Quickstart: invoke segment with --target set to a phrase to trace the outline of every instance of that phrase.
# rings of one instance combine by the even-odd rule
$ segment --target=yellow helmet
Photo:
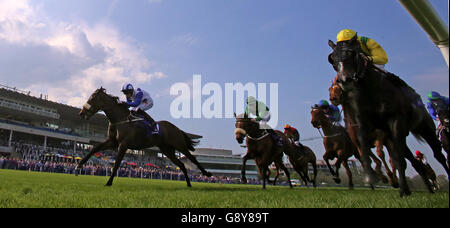
[[[352,39],[356,34],[356,32],[350,29],[346,29],[342,30],[338,33],[337,38],[337,42],[346,41]]]

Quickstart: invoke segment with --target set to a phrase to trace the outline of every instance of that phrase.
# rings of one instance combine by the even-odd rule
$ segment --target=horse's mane
[[[120,98],[117,96],[112,95],[107,93],[105,88],[103,88],[101,87],[100,89],[96,90],[95,94],[96,93],[101,92],[108,96],[114,103],[114,104],[119,106],[124,109],[127,109],[128,111],[128,106],[120,101]]]

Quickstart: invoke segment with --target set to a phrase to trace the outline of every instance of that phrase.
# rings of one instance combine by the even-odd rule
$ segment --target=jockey
[[[449,98],[447,97],[441,96],[438,92],[432,91],[428,93],[427,108],[430,114],[434,120],[440,121],[438,116],[437,115],[437,108],[447,110],[449,109]]]
[[[416,153],[416,154],[415,158],[420,161],[425,165],[428,165],[426,158],[424,154],[417,150]]]
[[[385,71],[384,67],[388,62],[388,58],[386,53],[384,49],[375,41],[373,39],[362,36],[359,36],[357,38],[360,45],[361,49],[372,63],[377,67],[382,70]],[[350,29],[345,29],[341,31],[340,31],[337,36],[337,42],[344,42],[350,40],[356,36],[357,36],[356,32]]]
[[[427,108],[429,112],[433,119],[439,121],[439,125],[437,128],[437,133],[439,136],[439,133],[442,128],[442,122],[440,122],[445,120],[440,120],[440,119],[438,115],[438,110],[448,110],[449,108],[449,98],[447,97],[441,96],[438,92],[432,91],[431,90],[428,94],[427,104]]]
[[[328,101],[324,100],[320,100],[317,106],[323,110],[325,114],[331,122],[338,123],[341,119],[341,114],[339,108],[333,105],[328,103]]]
[[[246,101],[247,105],[246,110],[245,108],[245,113],[248,117],[251,114],[255,116],[255,120],[259,123],[260,127],[260,129],[266,129],[272,136],[275,140],[279,146],[282,146],[282,139],[278,135],[267,123],[270,119],[271,117],[269,108],[263,103],[259,101],[256,100],[253,96],[249,96]]]
[[[299,141],[299,133],[297,129],[293,127],[288,124],[287,123],[284,127],[284,133],[286,136],[290,136],[290,137],[296,146],[297,145],[299,147],[303,147],[303,146]]]
[[[144,116],[144,118],[150,122],[150,127],[155,127],[153,126],[157,123],[149,116],[149,114],[145,112],[153,107],[153,101],[148,92],[145,91],[139,88],[135,89],[134,89],[133,85],[129,83],[125,83],[123,86],[121,91],[123,92],[126,97],[127,101],[125,102],[124,103],[133,108],[131,111],[137,114],[140,114]]]

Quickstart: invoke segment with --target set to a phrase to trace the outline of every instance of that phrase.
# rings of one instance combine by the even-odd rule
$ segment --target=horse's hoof
[[[394,188],[399,188],[399,184],[398,181],[397,181],[391,180],[393,181],[390,181],[391,186]]]
[[[105,186],[108,187],[112,186],[112,183],[106,183]]]
[[[340,184],[341,182],[340,178],[335,178],[337,177],[333,178],[333,180],[336,182],[334,183]]]
[[[247,184],[247,179],[246,178],[242,178],[241,181],[243,184]]]
[[[408,189],[404,189],[406,190],[400,190],[400,197],[407,196],[411,195],[411,191]]]
[[[386,176],[382,175],[381,178],[382,182],[385,184],[389,183],[389,180]]]

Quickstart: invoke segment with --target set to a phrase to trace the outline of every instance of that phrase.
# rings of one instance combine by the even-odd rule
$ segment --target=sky
[[[245,153],[245,149],[240,147],[234,139],[234,118],[173,118],[170,112],[170,105],[176,97],[170,94],[170,87],[179,82],[192,86],[193,74],[202,75],[202,84],[217,83],[224,91],[225,83],[278,83],[278,130],[287,122],[299,130],[302,139],[317,138],[310,141],[302,141],[321,158],[324,152],[319,133],[310,123],[310,107],[319,100],[328,98],[328,89],[335,72],[326,59],[331,50],[327,40],[336,40],[336,35],[341,29],[350,28],[364,36],[372,38],[382,45],[390,58],[386,69],[398,75],[414,88],[425,100],[428,90],[435,90],[448,97],[449,92],[449,70],[439,50],[401,5],[397,1],[387,0],[372,1],[366,0],[327,1],[295,0],[270,1],[266,0],[135,0],[131,1],[119,0],[0,0],[0,84],[19,88],[37,96],[44,93],[52,100],[78,107],[82,106],[94,90],[102,86],[110,93],[123,97],[119,92],[123,83],[130,82],[150,93],[154,101],[154,107],[148,112],[155,120],[168,120],[187,132],[203,135],[200,146],[233,150],[234,155]],[[425,153],[433,168],[441,175],[445,171],[435,162],[430,148],[409,137],[408,144],[412,151],[419,150]],[[433,6],[448,26],[448,0],[430,0]],[[415,175],[414,171],[408,168],[408,175]],[[209,97],[204,95],[200,97],[204,101]]]

